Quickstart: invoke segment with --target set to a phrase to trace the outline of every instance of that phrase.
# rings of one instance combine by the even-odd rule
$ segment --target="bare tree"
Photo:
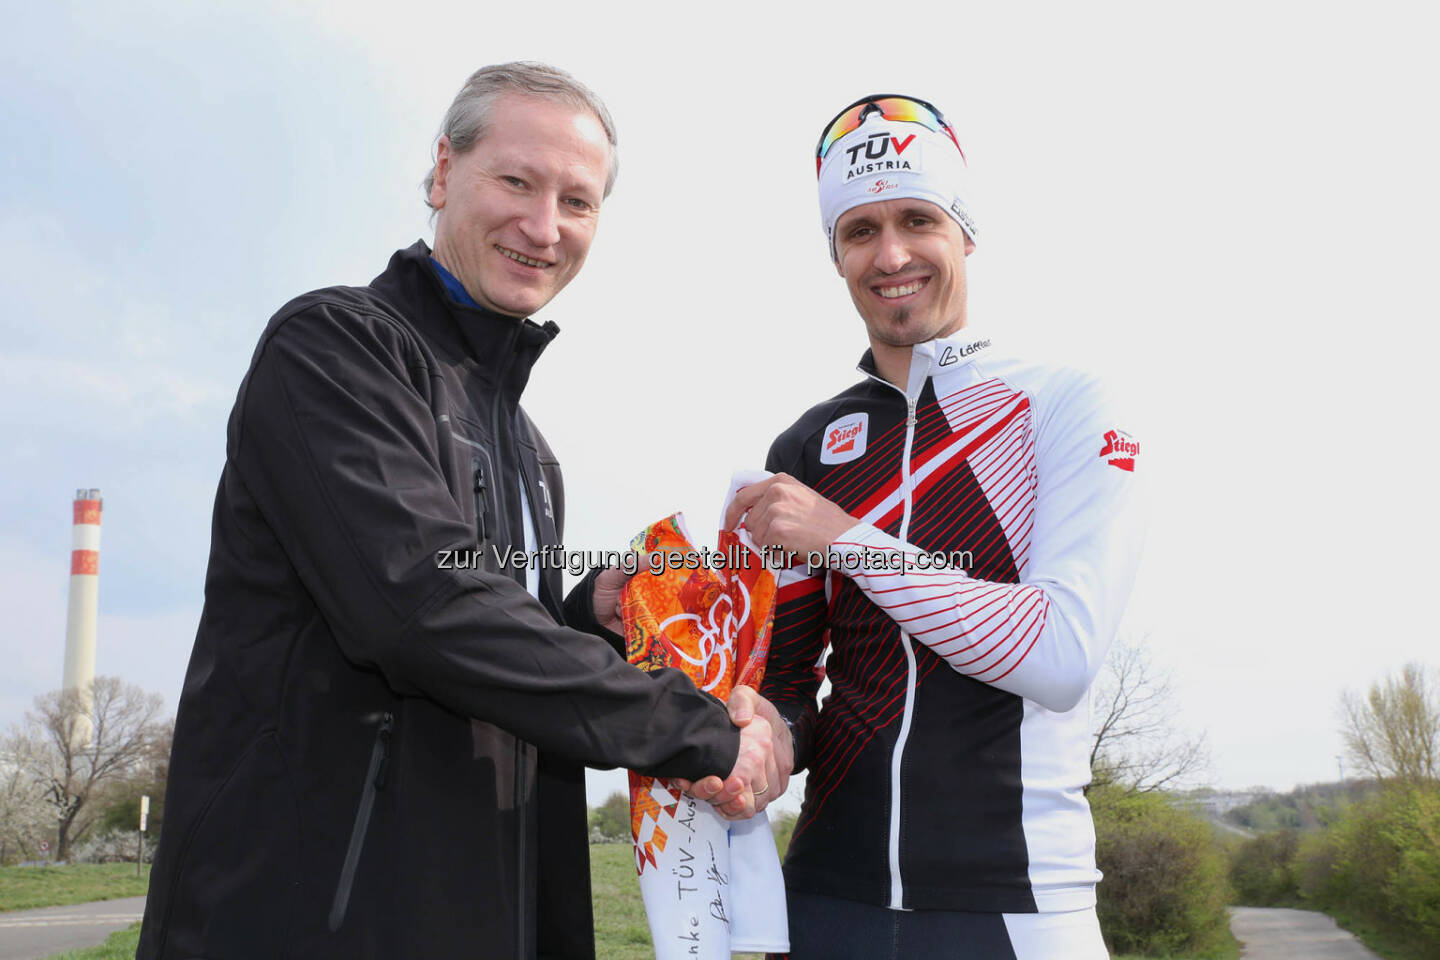
[[[1090,761],[1094,784],[1114,784],[1139,793],[1188,785],[1207,771],[1210,759],[1205,735],[1191,736],[1176,728],[1174,720],[1174,698],[1169,679],[1157,671],[1140,643],[1117,640],[1091,690],[1093,740]]]
[[[1440,689],[1422,664],[1411,662],[1402,667],[1399,673],[1371,686],[1367,696],[1363,697],[1348,689],[1341,696],[1342,737],[1350,761],[1377,779],[1395,779],[1414,782],[1440,779]]]
[[[71,841],[85,832],[96,814],[90,802],[104,783],[134,774],[153,756],[155,742],[165,728],[157,719],[162,698],[116,677],[101,676],[92,681],[88,699],[75,689],[49,692],[36,698],[34,711],[27,714],[26,727],[41,743],[28,762],[29,773],[40,786],[57,824],[57,859],[68,859]],[[83,733],[88,720],[88,736]]]

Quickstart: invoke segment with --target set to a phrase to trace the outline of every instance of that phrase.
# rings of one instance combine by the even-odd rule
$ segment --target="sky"
[[[1434,418],[1440,138],[1433,116],[1440,79],[1419,3],[1009,4],[825,4],[823,14],[736,2],[702,13],[671,5],[417,6],[219,1],[201,6],[143,2],[16,4],[0,46],[0,546],[0,728],[62,677],[71,497],[79,486],[105,495],[97,668],[161,693],[174,710],[201,606],[210,517],[230,405],[265,320],[290,297],[322,285],[367,282],[395,250],[431,233],[420,189],[441,115],[467,74],[487,62],[537,58],[568,69],[605,98],[619,125],[621,169],[585,270],[544,312],[563,329],[531,378],[525,404],[566,466],[568,548],[617,548],[646,523],[682,508],[698,538],[714,528],[730,472],[761,465],[771,439],[809,406],[853,383],[864,330],[828,260],[815,197],[813,147],[821,125],[842,106],[869,92],[909,92],[937,103],[957,129],[971,166],[980,244],[968,263],[970,324],[1011,351],[1097,371],[1125,398],[1131,432],[1139,438],[1152,523],[1124,634],[1172,678],[1175,725],[1209,737],[1212,786],[1288,788],[1337,776],[1338,698],[1416,660],[1440,665],[1429,588],[1437,580]],[[601,796],[624,781],[612,772],[591,785]]]

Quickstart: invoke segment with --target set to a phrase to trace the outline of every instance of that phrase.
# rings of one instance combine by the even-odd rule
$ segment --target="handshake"
[[[712,775],[693,783],[682,780],[676,781],[680,787],[700,799],[710,802],[721,815],[730,820],[747,819],[764,809],[768,803],[785,792],[794,764],[793,742],[789,728],[774,706],[750,687],[741,685],[733,690],[728,701],[730,719],[740,730],[740,748],[735,766],[726,778]]]
[[[674,781],[696,798],[708,801],[723,816],[730,820],[748,819],[786,791],[794,760],[794,746],[790,730],[775,707],[748,684],[742,671],[728,700],[730,721],[740,728],[740,750],[734,767],[727,776],[711,775],[694,782]],[[782,473],[747,482],[737,475],[727,500],[722,528],[722,548],[727,531],[745,530],[756,543],[784,554],[803,555],[826,548],[845,531],[856,525],[856,519],[794,478]],[[594,582],[592,606],[599,624],[617,634],[624,634],[624,592],[635,570],[627,571],[612,568],[601,571]],[[662,536],[678,534],[662,520],[642,534],[645,550],[657,550]],[[652,529],[663,532],[649,539]]]
[[[740,747],[735,766],[726,776],[712,775],[695,782],[680,780],[673,781],[697,798],[710,802],[721,815],[731,820],[748,819],[765,808],[770,802],[785,792],[793,768],[794,746],[789,728],[775,707],[750,686],[737,685],[727,700],[731,722],[740,728]],[[623,589],[630,576],[619,569],[611,568],[600,572],[594,584],[593,607],[602,625],[616,633],[624,633],[620,608]]]

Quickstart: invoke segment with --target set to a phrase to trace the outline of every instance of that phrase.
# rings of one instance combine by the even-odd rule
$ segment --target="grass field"
[[[85,950],[67,952],[53,955],[46,960],[134,960],[139,940],[140,927],[138,923],[130,927],[112,934],[104,943],[99,946]]]
[[[602,844],[591,846],[592,891],[598,960],[652,960],[653,954],[648,926],[634,869],[632,848],[627,844]],[[58,905],[144,894],[144,882],[135,879],[133,865],[79,865],[61,868],[6,868],[0,871],[0,909]],[[54,955],[50,960],[132,960],[138,944],[139,924],[111,935],[104,944],[91,949]],[[760,960],[760,954],[736,955],[737,960]],[[1139,957],[1116,956],[1113,960],[1145,960]]]
[[[49,906],[56,906],[144,895],[147,889],[150,866],[146,864],[140,877],[136,876],[135,864],[79,864],[60,867],[0,867],[0,912]]]
[[[651,939],[635,869],[635,855],[629,843],[617,844],[599,844],[591,846],[592,898],[596,930],[597,960],[654,960]],[[738,954],[734,957],[759,960],[760,954]]]
[[[630,844],[602,844],[591,847],[593,899],[598,960],[652,960],[653,954],[648,926],[634,869],[634,855]],[[51,960],[128,960],[133,957],[138,943],[139,925],[110,936],[104,945],[88,950],[55,955]],[[761,954],[735,956],[758,960]],[[52,903],[72,903],[81,901],[68,899]],[[114,896],[138,895],[126,892]]]
[[[593,895],[598,960],[653,960],[651,941],[635,872],[632,848],[627,844],[607,844],[591,846]],[[114,881],[116,872],[109,865],[101,867],[80,866],[61,868],[9,868],[0,872],[0,891],[7,893],[0,900],[8,909],[56,905],[144,894],[143,884],[116,885],[117,892],[92,893],[101,887],[95,875]],[[138,944],[139,925],[110,936],[104,945],[88,950],[55,955],[51,960],[131,960]],[[37,876],[11,881],[10,874],[35,874],[46,873],[43,884]],[[115,865],[122,870],[129,869],[129,881],[135,881],[133,866]],[[20,895],[10,891],[24,888],[24,902],[18,902]],[[760,955],[745,955],[756,960]]]

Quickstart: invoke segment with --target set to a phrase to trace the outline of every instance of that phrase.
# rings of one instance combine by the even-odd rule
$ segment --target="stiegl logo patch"
[[[1135,459],[1138,455],[1140,448],[1139,442],[1123,431],[1111,430],[1104,434],[1104,445],[1098,455],[1110,465],[1126,471],[1134,472],[1135,467]]]
[[[831,422],[824,430],[820,458],[820,463],[831,465],[845,463],[858,458],[865,452],[868,428],[868,413],[862,412],[843,417]]]

